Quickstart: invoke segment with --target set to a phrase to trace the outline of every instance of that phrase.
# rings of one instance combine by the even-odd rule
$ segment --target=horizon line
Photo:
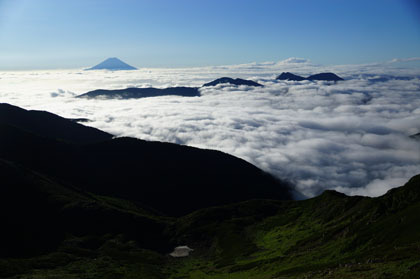
[[[125,70],[128,71],[134,71],[144,69],[183,69],[206,68],[210,68],[240,66],[252,65],[269,66],[274,66],[283,62],[285,64],[304,64],[314,66],[326,67],[330,66],[361,65],[389,65],[401,63],[415,63],[420,61],[420,57],[394,58],[390,60],[364,63],[357,63],[323,64],[316,64],[312,63],[310,59],[303,58],[297,57],[290,57],[283,60],[273,61],[268,61],[256,62],[256,61],[234,64],[220,64],[210,65],[188,66],[151,66],[139,67],[135,65],[134,66],[130,64],[128,65],[138,68],[134,70]],[[81,66],[83,67],[43,68],[30,67],[28,68],[22,68],[4,69],[0,68],[0,71],[5,72],[10,72],[14,71],[18,72],[22,71],[30,71],[73,70],[84,70],[88,69],[94,66]],[[94,71],[107,71],[111,72],[116,70],[98,69]],[[100,63],[110,58],[116,58],[123,61],[117,57],[114,56],[103,59]],[[299,62],[287,62],[295,59],[300,60]],[[120,71],[126,71],[124,70],[117,70]],[[420,62],[418,67],[420,68]]]

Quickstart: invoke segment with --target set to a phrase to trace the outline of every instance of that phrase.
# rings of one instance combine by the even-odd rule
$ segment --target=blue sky
[[[306,1],[302,0],[244,0],[238,1],[222,0],[136,0],[71,0],[0,0],[0,69],[25,69],[74,68],[94,65],[109,57],[118,57],[128,63],[138,67],[173,67],[219,65],[282,60],[289,57],[302,57],[321,64],[346,64],[365,63],[420,56],[420,1],[414,0],[333,0]]]

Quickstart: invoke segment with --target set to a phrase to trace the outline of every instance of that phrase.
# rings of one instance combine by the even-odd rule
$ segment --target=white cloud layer
[[[137,71],[121,71],[117,72],[70,70],[18,72],[0,72],[0,102],[6,102],[29,109],[47,110],[65,117],[91,119],[87,124],[120,136],[131,136],[149,140],[167,141],[205,148],[218,149],[242,158],[281,178],[289,180],[296,185],[296,190],[308,197],[315,195],[326,189],[333,189],[349,194],[376,196],[383,194],[392,187],[400,186],[412,176],[420,172],[420,143],[407,136],[420,132],[420,70],[415,68],[391,67],[390,63],[362,65],[320,66],[300,58],[290,58],[284,61],[213,67],[181,69],[141,69]],[[201,89],[202,97],[160,97],[132,100],[95,100],[77,99],[73,96],[95,89],[115,89],[135,86],[140,87],[197,86],[223,76],[249,78],[263,84],[264,88],[218,86]],[[274,81],[275,77],[283,71],[306,75],[327,71],[336,73],[347,80],[335,84],[326,82],[310,82]]]

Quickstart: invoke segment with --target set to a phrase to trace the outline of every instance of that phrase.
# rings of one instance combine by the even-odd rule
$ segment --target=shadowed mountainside
[[[253,278],[257,279],[276,278],[398,278],[405,279],[418,278],[420,273],[420,174],[414,177],[403,187],[392,189],[379,198],[352,197],[333,191],[326,191],[320,196],[303,201],[277,200],[290,198],[288,186],[246,162],[221,152],[157,142],[150,142],[129,138],[110,139],[92,136],[87,143],[77,142],[63,134],[55,135],[52,127],[33,128],[22,119],[31,119],[33,112],[10,106],[10,115],[4,113],[0,119],[0,223],[0,277],[13,279],[54,278],[72,279],[77,278],[174,278]],[[178,245],[187,245],[195,250],[188,257],[174,259],[167,254]],[[69,132],[92,131],[86,127],[68,125]],[[81,125],[50,114],[43,114],[57,121],[67,121],[75,125]],[[15,114],[22,122],[13,120]]]
[[[253,200],[224,206],[205,208],[176,219],[159,216],[129,201],[82,191],[6,161],[0,159],[0,174],[3,179],[0,198],[2,229],[0,233],[0,278],[7,278],[136,278],[254,278],[258,279],[271,278],[418,278],[420,263],[418,256],[420,233],[420,175],[412,178],[405,186],[391,190],[386,195],[377,198],[351,197],[332,191],[326,191],[321,195],[312,199],[301,201]],[[195,250],[187,258],[171,259],[167,254],[174,246],[187,245]]]
[[[169,143],[151,142],[130,138],[105,139],[98,137],[94,143],[80,145],[56,140],[57,136],[50,136],[54,129],[36,130],[37,134],[22,129],[19,125],[0,124],[0,157],[57,179],[76,185],[81,189],[95,193],[123,198],[138,202],[168,214],[176,215],[184,214],[200,208],[255,198],[290,199],[289,186],[242,159],[215,150],[206,150]],[[63,118],[56,118],[68,123],[67,130],[68,134],[77,134],[84,126]],[[13,115],[1,119],[0,123],[15,123]],[[22,110],[18,117],[23,118],[21,114],[31,115],[32,112]],[[53,120],[58,116],[52,115]]]
[[[0,244],[0,257],[10,256],[17,257],[32,256],[53,251],[64,241],[66,233],[83,236],[92,234],[127,233],[134,239],[139,242],[141,246],[157,250],[168,249],[163,247],[167,242],[161,240],[165,219],[160,219],[152,213],[137,207],[133,204],[113,198],[107,198],[89,193],[65,183],[56,181],[52,178],[0,158],[0,176],[2,180],[2,186],[0,190],[0,213],[2,225]]]

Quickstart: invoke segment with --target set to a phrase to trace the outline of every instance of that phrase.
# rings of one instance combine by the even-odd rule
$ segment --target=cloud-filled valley
[[[165,141],[205,148],[221,150],[244,159],[280,178],[292,181],[299,193],[310,198],[326,189],[334,189],[349,194],[376,196],[383,194],[390,188],[401,185],[420,171],[420,142],[408,136],[420,132],[420,70],[414,68],[395,66],[391,63],[363,65],[324,66],[312,64],[304,59],[294,58],[275,63],[258,63],[228,66],[181,69],[142,69],[130,72],[122,71],[117,72],[70,70],[17,72],[0,72],[0,101],[30,109],[46,110],[70,118],[86,118],[91,121],[86,124],[120,136],[131,136],[149,140]],[[201,97],[185,97],[171,96],[124,100],[111,100],[79,99],[74,96],[96,89],[117,89],[129,87],[143,87],[198,86],[222,76],[246,78],[262,83],[265,87],[227,86],[204,87],[200,89]],[[336,73],[346,80],[338,83],[303,81],[276,81],[275,77],[283,71],[305,75],[328,71]]]

